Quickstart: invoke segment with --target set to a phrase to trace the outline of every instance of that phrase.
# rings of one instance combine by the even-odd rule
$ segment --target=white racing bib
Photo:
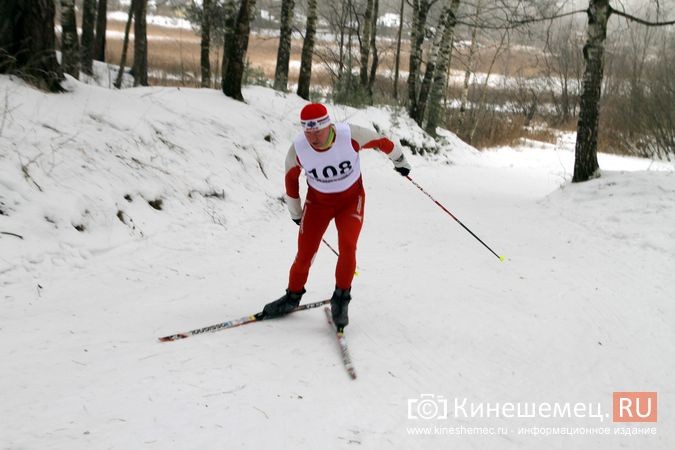
[[[294,147],[301,166],[304,170],[310,186],[320,192],[325,193],[332,193],[343,192],[352,186],[361,176],[359,153],[352,147],[350,127],[345,123],[335,123],[335,140],[330,149],[320,152],[313,149],[302,133],[294,140]]]

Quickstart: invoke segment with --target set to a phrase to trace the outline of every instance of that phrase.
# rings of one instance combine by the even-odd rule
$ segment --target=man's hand
[[[401,154],[401,156],[394,160],[393,159],[394,168],[397,172],[403,176],[408,176],[411,170],[411,166],[410,165],[407,161],[405,157],[405,155]]]
[[[394,168],[397,172],[403,176],[408,176],[410,172],[410,169],[405,167],[394,167]]]

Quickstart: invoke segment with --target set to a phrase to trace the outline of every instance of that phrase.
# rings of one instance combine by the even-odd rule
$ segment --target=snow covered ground
[[[248,315],[283,293],[298,231],[282,205],[283,160],[289,143],[298,130],[296,118],[303,101],[256,86],[244,90],[248,105],[232,101],[216,91],[157,87],[113,91],[68,80],[69,95],[45,95],[3,75],[0,88],[0,449],[177,448],[393,448],[674,449],[675,304],[675,174],[671,164],[600,154],[602,178],[572,186],[573,136],[563,136],[555,147],[537,143],[479,153],[446,132],[439,157],[410,156],[413,178],[507,260],[501,263],[374,151],[362,154],[367,206],[347,338],[359,378],[352,382],[342,367],[337,345],[320,309],[172,343],[157,343],[157,337]],[[363,111],[330,106],[335,118],[375,126],[394,137],[430,146],[419,129],[395,111],[372,108]],[[645,391],[658,393],[658,422],[638,424],[612,422],[612,392]],[[335,256],[322,246],[314,264],[305,301],[324,299],[332,293]],[[326,241],[337,242],[332,227]]]

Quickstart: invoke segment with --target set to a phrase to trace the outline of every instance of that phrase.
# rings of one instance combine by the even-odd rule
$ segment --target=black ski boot
[[[299,306],[302,297],[306,291],[304,289],[300,292],[292,292],[287,289],[285,294],[279,299],[265,305],[262,313],[262,317],[269,318],[281,316],[287,314]]]
[[[340,331],[349,324],[348,313],[348,306],[352,296],[350,294],[351,288],[344,290],[336,287],[331,299],[331,309],[333,321],[338,331]]]

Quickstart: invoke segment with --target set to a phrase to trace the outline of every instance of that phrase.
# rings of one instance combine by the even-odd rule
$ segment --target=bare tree
[[[295,6],[294,0],[282,0],[281,8],[280,29],[280,35],[275,72],[274,85],[274,89],[280,91],[287,91],[288,77],[291,48],[294,6]]]
[[[604,46],[607,34],[607,23],[612,12],[631,21],[651,26],[674,25],[675,21],[659,22],[650,22],[612,8],[608,0],[590,0],[588,11],[587,40],[583,50],[585,69],[580,104],[580,110],[577,128],[577,139],[575,147],[575,161],[573,182],[582,182],[599,176],[599,167],[597,159],[597,150],[600,96],[603,78],[604,60]]]
[[[649,87],[645,93],[645,100],[640,109],[642,113],[640,117],[644,130],[643,134],[646,138],[641,140],[640,145],[636,147],[637,153],[647,157],[658,157],[669,160],[675,159],[675,78],[672,74],[672,69],[675,64],[675,37],[671,33],[670,37],[671,43],[670,48],[665,34],[660,49],[661,58],[649,65],[650,73]]]
[[[377,73],[377,69],[379,64],[379,56],[377,46],[377,25],[379,10],[379,0],[374,0],[372,22],[372,31],[370,34],[370,44],[372,55],[372,61],[370,69],[370,73],[368,81],[367,90],[369,101],[372,105],[373,97],[373,89]]]
[[[458,7],[459,3],[452,5],[449,1],[444,4],[443,9],[439,18],[431,48],[428,54],[424,76],[422,81],[417,99],[417,106],[411,118],[416,121],[419,126],[423,126],[423,121],[425,114],[437,61],[440,51],[441,45],[449,40],[451,41],[453,33],[452,28],[446,36],[449,24],[454,27],[454,13],[452,10],[452,6]]]
[[[587,40],[583,50],[584,59],[586,64],[581,97],[580,112],[577,129],[577,139],[575,147],[575,161],[573,182],[585,181],[600,175],[597,157],[597,148],[599,109],[604,62],[604,46],[607,30],[607,22],[611,13],[609,0],[590,0],[588,15]]]
[[[80,61],[83,72],[88,75],[93,75],[94,39],[94,31],[96,19],[96,0],[83,0],[82,15],[82,32],[80,50]]]
[[[508,30],[502,33],[500,41],[496,48],[492,59],[485,77],[484,83],[483,84],[480,98],[475,108],[476,111],[469,135],[469,143],[474,142],[474,137],[480,123],[482,114],[489,85],[489,79],[497,59],[504,48],[504,43],[508,35]]]
[[[403,26],[404,16],[404,12],[405,0],[401,0],[399,16],[399,25],[397,35],[397,40],[395,62],[394,88],[393,93],[394,99],[398,101],[398,89],[399,73],[400,63],[401,43]]]
[[[577,30],[572,21],[564,21],[553,30],[549,29],[547,33],[544,56],[543,60],[550,99],[553,106],[559,123],[567,123],[576,113],[577,101],[581,84],[583,64],[581,54],[578,50],[576,35]]]
[[[433,73],[433,77],[430,95],[428,102],[428,115],[425,129],[431,136],[436,136],[436,129],[439,124],[442,114],[441,102],[446,84],[446,82],[454,38],[455,26],[457,21],[456,16],[460,4],[460,0],[452,0],[447,12],[441,43],[439,48]]]
[[[126,22],[124,35],[119,68],[114,86],[115,88],[120,89],[123,81],[123,77],[125,68],[129,41],[129,36],[131,25],[134,15],[135,7],[136,9],[135,2],[138,0],[131,0],[129,7],[127,22]]]
[[[374,0],[366,0],[366,7],[363,20],[362,33],[360,40],[360,81],[362,89],[365,91],[368,85],[368,70],[369,54],[371,46],[371,34],[373,31],[373,25],[372,21],[374,4]]]
[[[56,57],[55,48],[55,8],[53,0],[2,0],[0,4],[0,73],[12,73],[42,89],[54,92],[63,92],[60,82],[64,78]]]
[[[301,57],[301,64],[297,92],[300,97],[309,101],[309,92],[311,80],[312,59],[314,50],[317,16],[317,0],[308,0],[308,7],[306,28]]]
[[[473,64],[477,46],[478,44],[477,39],[478,29],[479,27],[478,22],[481,12],[482,0],[477,0],[475,7],[474,24],[471,28],[471,39],[466,64],[465,74],[460,104],[460,120],[463,120],[463,117],[466,110],[466,105],[468,98],[470,80],[473,72]]]
[[[224,11],[225,18],[224,33],[223,57],[221,64],[221,77],[222,75],[221,87],[224,93],[226,93],[225,86],[224,86],[226,74],[228,73],[230,60],[235,55],[236,39],[236,32],[237,10],[234,0],[226,0]]]
[[[408,112],[411,117],[419,117],[418,109],[420,105],[418,101],[419,77],[422,54],[422,45],[425,38],[427,17],[432,5],[437,0],[412,0],[412,15],[413,19],[411,32],[410,43],[409,71],[407,83],[408,91]]]
[[[211,75],[210,61],[211,21],[211,0],[203,0],[202,5],[201,30],[201,52],[200,56],[201,76],[201,87],[206,88],[210,87]]]
[[[134,0],[134,4],[135,8],[134,13],[134,61],[132,71],[134,78],[134,86],[148,86],[148,57],[147,34],[146,13],[147,15],[147,0]]]
[[[96,32],[94,46],[94,54],[93,58],[98,61],[105,62],[106,39],[107,25],[107,0],[98,0],[98,4],[96,22]]]
[[[228,96],[240,101],[244,101],[243,96],[241,91],[250,31],[250,24],[255,6],[255,0],[242,0],[240,6],[234,29],[233,43],[225,48],[229,48],[230,54],[228,55],[227,72],[223,72],[223,92]]]
[[[79,43],[74,5],[74,0],[60,0],[61,10],[61,20],[62,30],[61,39],[62,63],[64,72],[67,73],[77,79],[79,79],[80,66],[79,61]]]
[[[320,61],[331,79],[333,89],[331,95],[334,102],[358,106],[363,104],[365,97],[362,92],[359,73],[354,76],[354,70],[357,65],[357,60],[353,53],[355,40],[357,40],[360,27],[356,10],[353,0],[337,0],[339,1],[324,4],[319,12],[322,20],[328,23],[331,35],[335,36],[334,44],[325,45],[315,48],[314,57]]]
[[[627,20],[647,26],[660,26],[675,25],[675,20],[659,21],[649,21],[612,7],[609,0],[589,0],[589,5],[586,10],[580,11],[557,12],[552,15],[540,14],[529,14],[526,7],[530,2],[520,2],[518,9],[508,16],[502,28],[513,28],[527,24],[547,20],[551,20],[569,16],[582,12],[586,13],[588,20],[586,34],[586,42],[583,48],[583,54],[585,65],[580,99],[579,116],[577,124],[577,139],[575,147],[575,162],[573,182],[582,182],[599,176],[599,168],[597,158],[598,130],[599,125],[601,93],[603,84],[604,69],[605,47],[608,20],[612,14],[623,17]],[[540,11],[547,11],[552,7],[547,1]],[[660,1],[656,0],[657,11],[660,11]]]

